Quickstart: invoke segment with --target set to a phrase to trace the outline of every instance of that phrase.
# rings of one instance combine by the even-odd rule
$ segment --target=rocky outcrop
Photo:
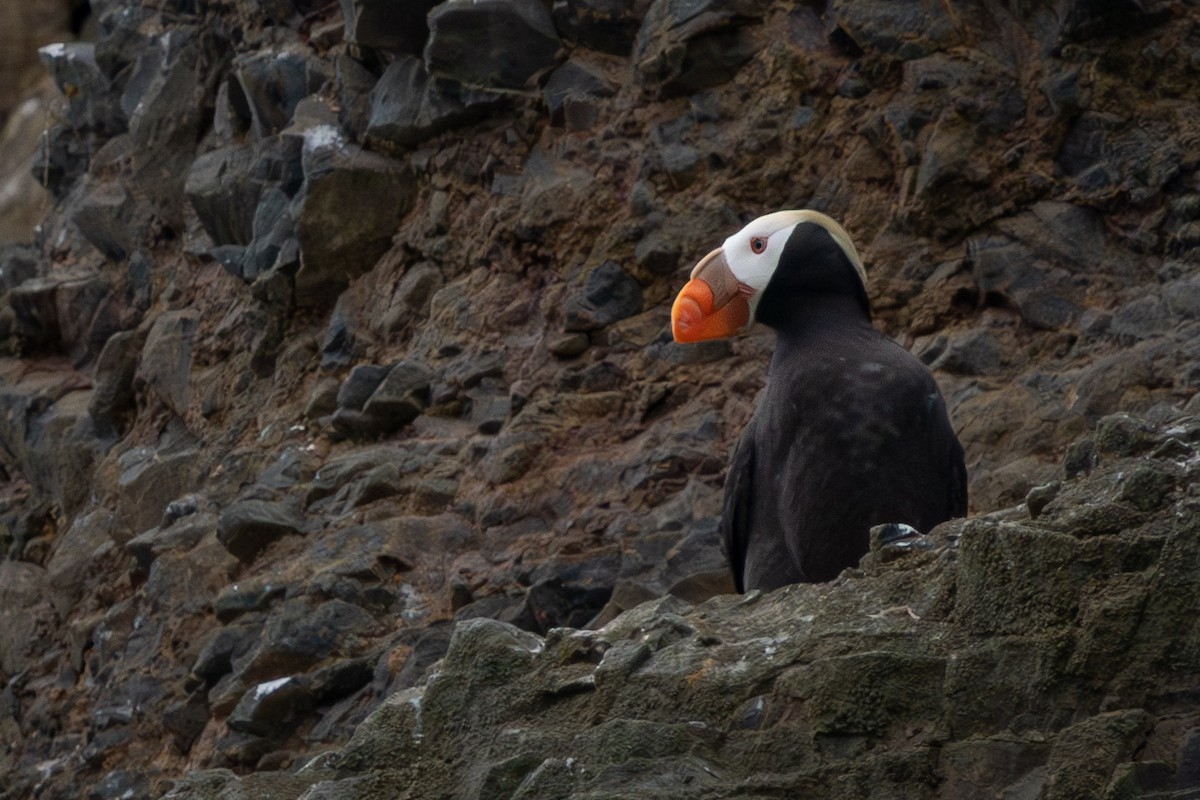
[[[783,4],[590,0],[400,3],[375,0],[194,3],[92,2],[94,38],[41,50],[61,106],[38,117],[35,176],[54,205],[37,228],[0,252],[0,754],[0,797],[302,796],[445,795],[477,797],[704,795],[1135,797],[1192,792],[1196,781],[1194,511],[1200,308],[1195,9],[1185,0]],[[783,207],[818,207],[844,222],[865,258],[877,323],[934,368],[969,458],[973,516],[906,550],[882,548],[836,582],[753,598],[729,597],[716,535],[726,457],[767,377],[768,332],[683,348],[669,341],[669,302],[693,263],[748,217]]]
[[[691,603],[673,596],[641,604],[596,630],[554,628],[541,637],[495,619],[466,619],[455,626],[444,658],[430,667],[423,683],[389,696],[344,745],[289,773],[199,772],[176,785],[169,798],[207,800],[264,791],[278,797],[695,797],[802,796],[819,798],[1184,797],[1194,794],[1200,774],[1200,716],[1195,695],[1200,675],[1200,601],[1195,566],[1199,553],[1200,421],[1193,417],[1157,429],[1134,417],[1104,418],[1094,436],[1076,445],[1095,454],[1086,475],[1039,488],[1039,502],[941,525],[925,538],[875,546],[860,566],[833,582]]]

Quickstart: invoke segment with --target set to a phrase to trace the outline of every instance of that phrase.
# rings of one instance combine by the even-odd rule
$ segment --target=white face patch
[[[788,210],[771,213],[755,219],[738,232],[726,239],[722,247],[727,262],[736,279],[754,291],[750,299],[752,320],[760,292],[765,289],[776,269],[787,241],[796,225],[807,222],[818,224],[826,229],[854,266],[865,288],[866,273],[855,247],[844,229],[831,218],[819,212],[808,210]]]

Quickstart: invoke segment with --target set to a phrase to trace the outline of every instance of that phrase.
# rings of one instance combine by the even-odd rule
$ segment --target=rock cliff
[[[538,797],[1192,797],[1200,780],[1200,600],[1196,490],[1200,372],[1200,9],[1191,0],[1033,0],[1023,3],[509,0],[465,2],[104,0],[90,4],[93,34],[38,51],[61,96],[30,165],[54,206],[35,231],[0,245],[0,797]],[[747,218],[782,207],[818,207],[842,221],[865,256],[878,325],[913,349],[937,374],[968,455],[974,517],[944,526],[911,552],[882,547],[836,582],[750,597],[725,596],[715,532],[726,455],[765,380],[769,333],[684,348],[669,341],[669,300],[696,259]]]

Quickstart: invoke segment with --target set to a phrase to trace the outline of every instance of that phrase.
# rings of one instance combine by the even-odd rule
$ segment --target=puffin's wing
[[[722,518],[720,532],[723,550],[730,564],[737,592],[744,593],[744,574],[747,548],[751,531],[751,516],[753,485],[752,480],[755,456],[753,429],[752,423],[744,431],[735,449],[726,477]]]
[[[951,518],[957,518],[966,517],[968,512],[968,476],[965,464],[965,455],[961,444],[955,439],[952,449],[952,459],[953,459],[949,501]]]

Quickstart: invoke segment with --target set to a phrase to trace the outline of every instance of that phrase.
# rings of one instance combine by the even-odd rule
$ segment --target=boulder
[[[617,55],[625,56],[629,54],[649,3],[643,1],[630,3],[625,0],[554,0],[552,14],[556,27],[565,39],[588,48]]]
[[[251,499],[237,502],[222,511],[218,522],[217,537],[229,552],[243,562],[252,562],[270,544],[284,535],[300,535],[303,531],[303,520],[292,506],[286,503]]]
[[[417,184],[411,171],[406,165],[343,143],[334,128],[317,128],[306,140],[304,156],[304,188],[296,209],[297,234],[300,250],[300,266],[295,278],[296,302],[301,305],[326,305],[354,278],[370,270],[389,247],[398,224],[416,202]]]
[[[424,51],[424,59],[431,73],[442,75],[471,86],[523,88],[540,74],[554,65],[561,44],[547,7],[538,0],[446,0],[429,11],[430,37]]]
[[[688,94],[726,82],[754,55],[754,46],[742,28],[762,15],[766,4],[753,0],[725,3],[708,0],[698,3],[687,0],[654,0],[647,11],[635,43],[633,57],[637,73],[643,84],[667,96]]]
[[[181,417],[186,416],[192,402],[189,381],[191,372],[193,341],[199,326],[199,314],[193,309],[165,312],[156,319],[148,332],[136,372],[135,383],[151,390],[173,411]]]
[[[415,145],[444,132],[471,123],[500,108],[504,102],[503,95],[464,86],[453,80],[429,75],[422,61],[414,57],[401,57],[388,66],[371,93],[369,118],[364,133],[373,144],[389,147]]]
[[[429,36],[429,26],[426,20],[427,13],[438,4],[439,0],[401,0],[397,3],[390,0],[339,0],[345,21],[345,37],[347,41],[362,48],[387,52],[420,55]]]

